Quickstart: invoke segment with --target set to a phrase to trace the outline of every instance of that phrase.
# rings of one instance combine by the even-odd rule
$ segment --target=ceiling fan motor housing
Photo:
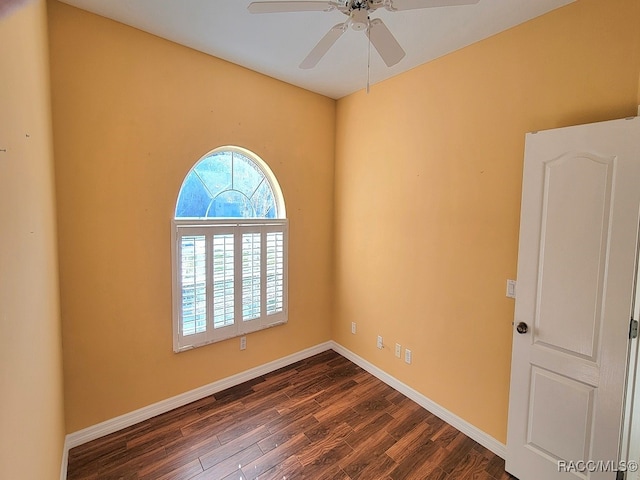
[[[368,11],[364,9],[357,10],[353,10],[351,13],[351,25],[353,29],[357,31],[361,31],[367,29],[369,24],[369,18]]]

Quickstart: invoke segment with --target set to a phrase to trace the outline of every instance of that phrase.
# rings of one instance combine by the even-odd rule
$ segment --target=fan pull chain
[[[370,28],[370,23],[367,28],[368,46],[368,52],[367,73],[366,93],[369,94],[370,90],[370,69],[371,53],[371,49]]]

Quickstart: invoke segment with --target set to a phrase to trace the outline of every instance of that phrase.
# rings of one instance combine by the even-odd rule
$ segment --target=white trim
[[[66,436],[62,460],[61,480],[66,480],[68,453],[70,449],[182,406],[247,381],[331,349],[335,351],[428,410],[501,458],[506,457],[506,446],[494,438],[377,367],[334,341],[329,341],[279,359],[167,399],[72,433]]]
[[[385,383],[414,401],[427,410],[452,426],[495,454],[504,459],[506,455],[506,445],[471,424],[400,381],[341,345],[332,341],[332,349],[359,366]]]
[[[115,432],[171,410],[245,382],[296,362],[331,349],[332,343],[326,342],[240,373],[192,390],[114,418],[67,435],[65,445],[70,449],[96,439]]]
[[[64,442],[62,456],[61,465],[60,480],[67,480],[68,459],[68,455],[70,448],[68,442],[68,435],[67,435]]]

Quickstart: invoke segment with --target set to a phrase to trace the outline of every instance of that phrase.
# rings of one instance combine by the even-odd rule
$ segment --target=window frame
[[[238,153],[250,160],[261,171],[271,188],[276,211],[276,218],[174,217],[172,221],[171,261],[172,265],[172,316],[173,350],[177,353],[286,323],[288,319],[288,223],[282,192],[273,172],[259,156],[241,147],[223,146],[210,151],[199,159],[192,167],[184,178],[176,198],[176,209],[185,182],[200,162],[220,152]],[[194,319],[195,333],[184,335],[183,306],[182,237],[204,236],[205,244],[204,254],[205,270],[205,331],[197,333],[198,320]],[[233,235],[233,324],[214,328],[214,301],[220,298],[227,302],[226,292],[214,298],[215,282],[213,277],[214,255],[214,238],[219,235]],[[250,274],[251,280],[243,274],[244,258],[243,242],[245,234],[260,233],[260,246],[258,250],[260,259],[259,275]],[[252,319],[244,319],[243,304],[243,280],[248,280],[252,293],[248,293],[250,299],[255,299],[254,282],[259,283],[260,299],[259,316]],[[271,259],[270,267],[282,266],[282,285],[279,284],[279,273],[271,273],[270,281],[268,268],[269,254]],[[268,313],[268,308],[273,309],[273,303],[268,303],[267,288],[278,292],[268,297],[277,303],[277,312]],[[279,250],[279,236],[268,235],[275,232],[282,233],[282,251]],[[276,243],[267,248],[267,238]],[[278,259],[274,265],[273,260],[274,247]],[[195,285],[194,294],[203,288]]]

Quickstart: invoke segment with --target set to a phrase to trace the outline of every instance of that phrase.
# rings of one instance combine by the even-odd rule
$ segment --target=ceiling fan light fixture
[[[250,13],[276,13],[321,11],[326,12],[337,10],[349,17],[345,22],[334,25],[316,45],[299,66],[303,69],[314,68],[343,33],[350,27],[357,31],[364,31],[369,39],[369,44],[374,47],[388,67],[392,67],[405,57],[405,52],[381,18],[370,19],[369,14],[382,7],[392,12],[437,7],[478,4],[480,0],[268,0],[264,1],[254,1],[247,6]]]
[[[367,29],[369,25],[369,16],[367,10],[362,9],[360,10],[353,10],[351,13],[351,25],[353,30],[360,31]]]

